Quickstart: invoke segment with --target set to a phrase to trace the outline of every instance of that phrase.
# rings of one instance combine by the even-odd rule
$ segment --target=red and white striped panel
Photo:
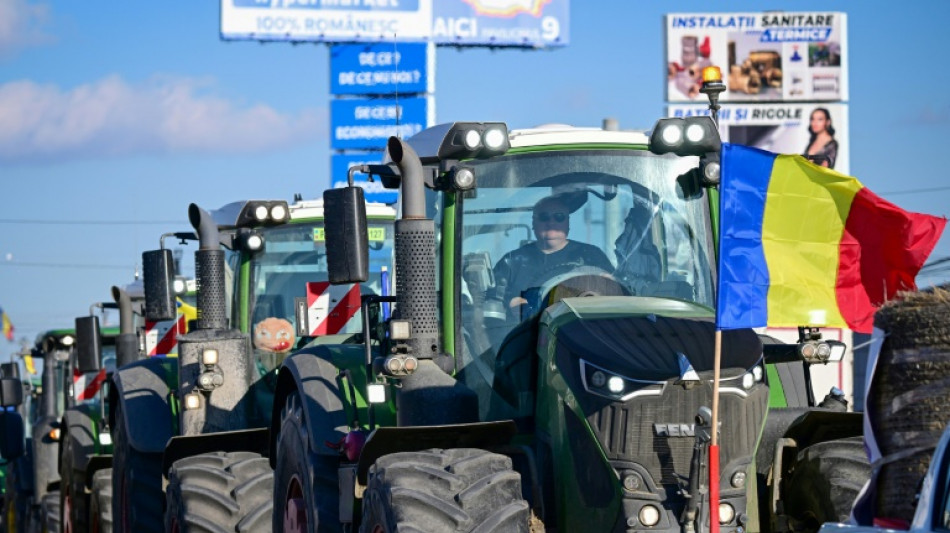
[[[76,401],[86,400],[94,398],[99,391],[106,378],[106,370],[104,367],[95,373],[81,373],[77,368],[73,368],[73,390]]]
[[[348,285],[332,285],[328,282],[309,282],[307,287],[308,321],[311,336],[326,335],[344,333],[356,333],[362,331],[360,307],[360,288],[358,284]]]
[[[179,314],[176,320],[163,321],[159,322],[146,322],[145,327],[145,351],[147,356],[164,356],[177,353],[177,336],[186,333],[185,315]]]

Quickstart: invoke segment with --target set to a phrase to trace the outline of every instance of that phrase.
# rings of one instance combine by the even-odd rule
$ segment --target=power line
[[[158,220],[144,221],[122,220],[54,220],[32,219],[0,219],[0,224],[20,224],[53,225],[150,225],[158,225],[183,224],[183,220],[173,221],[166,221]]]

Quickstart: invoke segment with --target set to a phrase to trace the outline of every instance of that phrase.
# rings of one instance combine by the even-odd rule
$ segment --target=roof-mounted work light
[[[459,160],[489,157],[505,153],[510,147],[507,124],[500,122],[457,122],[431,127],[412,137],[409,141],[424,163],[447,160]]]
[[[650,143],[650,152],[657,154],[673,153],[680,156],[702,156],[708,153],[721,151],[721,140],[717,129],[711,117],[707,116],[697,116],[695,117],[662,119],[657,122],[651,134]]]
[[[233,226],[242,227],[264,225],[272,225],[281,224],[287,222],[289,218],[289,207],[286,201],[247,201],[240,211],[236,220]]]

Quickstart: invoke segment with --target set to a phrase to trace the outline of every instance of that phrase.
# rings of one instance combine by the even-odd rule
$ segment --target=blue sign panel
[[[428,102],[426,97],[392,99],[336,99],[331,102],[331,148],[339,150],[346,149],[382,149],[390,136],[398,136],[402,138],[408,138],[425,128],[427,124]]]
[[[569,0],[440,0],[433,3],[431,40],[439,44],[454,44],[462,46],[503,46],[536,47],[566,46],[569,40]]]
[[[397,45],[389,44],[349,44],[332,46],[330,53],[331,85],[330,92],[335,95],[356,94],[402,94],[427,92],[428,80],[427,57],[427,45],[423,43],[402,43]]]
[[[359,154],[335,154],[331,156],[331,173],[330,180],[332,188],[345,187],[348,183],[347,179],[349,168],[357,165],[382,163],[382,152],[372,152]],[[396,202],[398,197],[398,190],[392,189],[385,189],[377,177],[374,182],[369,182],[365,174],[357,173],[354,177],[354,185],[364,188],[365,201],[391,204]]]

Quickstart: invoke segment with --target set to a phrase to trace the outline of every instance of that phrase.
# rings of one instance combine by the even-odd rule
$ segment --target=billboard
[[[468,46],[503,46],[546,47],[567,45],[569,40],[569,0],[439,0],[433,5],[432,38],[437,44]]]
[[[723,141],[755,147],[776,153],[805,155],[814,162],[850,176],[850,147],[848,141],[848,105],[839,103],[784,103],[780,104],[726,104],[719,112],[719,128]],[[708,106],[694,105],[670,105],[667,116],[680,117],[709,114]]]
[[[567,45],[569,33],[569,0],[220,0],[220,30],[223,40],[353,42],[410,42],[429,41],[444,45],[536,48]]]
[[[423,93],[428,92],[430,84],[427,50],[430,45],[423,43],[401,43],[397,45],[392,43],[368,44],[342,44],[330,46],[330,93],[334,95],[391,94]]]
[[[668,75],[667,100],[671,102],[688,102],[704,96],[699,93],[702,67],[719,66],[728,90],[720,96],[722,101],[842,101],[848,99],[847,58],[847,22],[845,12],[767,12],[754,13],[667,14],[666,19],[666,34]]]
[[[346,0],[220,0],[221,35],[222,39],[236,39],[290,41],[361,42],[420,41],[429,39],[430,29],[432,0],[398,0],[376,1]]]
[[[429,123],[429,114],[430,106],[428,97],[412,97],[395,99],[369,98],[338,99],[331,101],[331,149],[340,150],[354,149],[358,150],[367,149],[371,150],[384,148],[388,138],[394,135],[403,138],[408,138],[425,128]]]

